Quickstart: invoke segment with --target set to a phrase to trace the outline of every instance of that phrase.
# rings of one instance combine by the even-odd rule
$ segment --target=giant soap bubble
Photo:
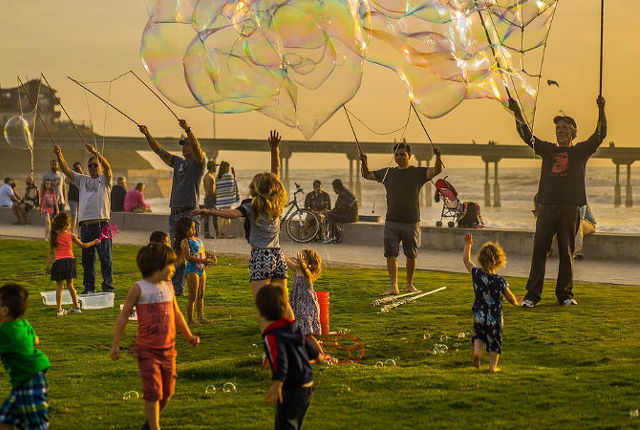
[[[27,150],[33,150],[33,141],[32,136],[28,122],[24,118],[22,115],[11,117],[5,124],[3,132],[4,138],[11,147]]]
[[[159,90],[174,103],[186,107],[203,106],[214,112],[223,113],[259,111],[301,131],[308,139],[338,109],[355,95],[361,82],[367,38],[360,20],[367,17],[367,3],[363,0],[260,0],[180,1],[157,0],[149,9],[149,20],[142,35],[141,54],[144,66]]]
[[[432,119],[443,116],[467,99],[487,98],[497,100],[506,106],[510,96],[519,103],[528,122],[532,125],[546,42],[558,0],[180,0],[156,0],[150,3],[148,21],[142,36],[141,53],[144,66],[158,89],[173,102],[184,107],[203,106],[218,114],[257,111],[301,130],[307,139],[339,108],[355,95],[361,83],[363,63],[367,61],[393,70],[405,86],[407,93],[419,112]]]

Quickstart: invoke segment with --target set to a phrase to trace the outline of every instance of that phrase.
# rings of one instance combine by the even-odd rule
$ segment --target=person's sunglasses
[[[87,166],[90,168],[97,168],[98,166],[98,164],[96,163],[92,163]]]

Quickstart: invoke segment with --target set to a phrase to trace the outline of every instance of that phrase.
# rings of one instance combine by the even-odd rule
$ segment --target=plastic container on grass
[[[137,314],[137,310],[135,306],[134,306],[128,318],[128,320],[133,321],[137,321],[138,319]],[[124,306],[124,304],[120,304],[120,310],[122,310]]]
[[[54,290],[52,291],[46,291],[40,293],[43,301],[43,304],[49,306],[56,306],[56,291]],[[70,294],[68,290],[63,290],[62,295],[62,305],[68,305],[72,304],[72,300]]]
[[[107,308],[112,308],[114,305],[114,300],[115,294],[112,292],[99,292],[101,293],[85,294],[79,294],[78,299],[79,305],[82,310],[100,309]]]

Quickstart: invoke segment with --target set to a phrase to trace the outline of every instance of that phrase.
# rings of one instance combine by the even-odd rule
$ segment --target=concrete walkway
[[[291,256],[307,247],[315,249],[322,257],[325,265],[360,267],[386,268],[386,262],[383,256],[382,244],[375,246],[336,244],[326,245],[315,243],[305,245],[296,243],[283,242],[282,246],[286,254]],[[635,262],[588,259],[588,255],[585,260],[574,262],[574,281],[627,285],[640,285],[640,273]],[[465,273],[466,271],[462,262],[462,252],[430,251],[420,248],[417,263],[418,269],[456,273]],[[249,257],[250,247],[243,237],[234,239],[204,240],[206,249],[221,255]],[[43,226],[24,226],[2,224],[0,228],[0,237],[10,238],[43,240],[43,246],[47,246],[42,238],[44,234]],[[508,264],[500,273],[505,276],[528,277],[530,265],[530,257],[520,256],[508,257]],[[131,230],[119,232],[114,241],[116,244],[143,245],[148,242],[149,232]],[[558,258],[551,258],[547,263],[546,278],[552,280],[557,277]],[[399,265],[404,266],[404,257],[400,257]],[[401,270],[399,280],[403,279],[405,271]],[[476,243],[475,250],[481,245]]]

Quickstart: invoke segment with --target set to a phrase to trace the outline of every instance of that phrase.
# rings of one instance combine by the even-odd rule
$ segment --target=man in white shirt
[[[112,186],[112,170],[107,160],[91,145],[87,144],[86,149],[93,154],[88,161],[88,175],[81,174],[71,170],[63,156],[61,148],[56,145],[54,150],[62,171],[79,190],[79,200],[78,221],[80,225],[80,238],[84,243],[100,238],[102,228],[110,221],[110,193]],[[82,250],[82,263],[84,271],[83,276],[84,294],[95,292],[95,255],[97,251],[101,266],[101,271],[103,280],[102,287],[102,292],[110,292],[114,290],[112,278],[112,241],[108,238],[104,238],[99,244]]]

